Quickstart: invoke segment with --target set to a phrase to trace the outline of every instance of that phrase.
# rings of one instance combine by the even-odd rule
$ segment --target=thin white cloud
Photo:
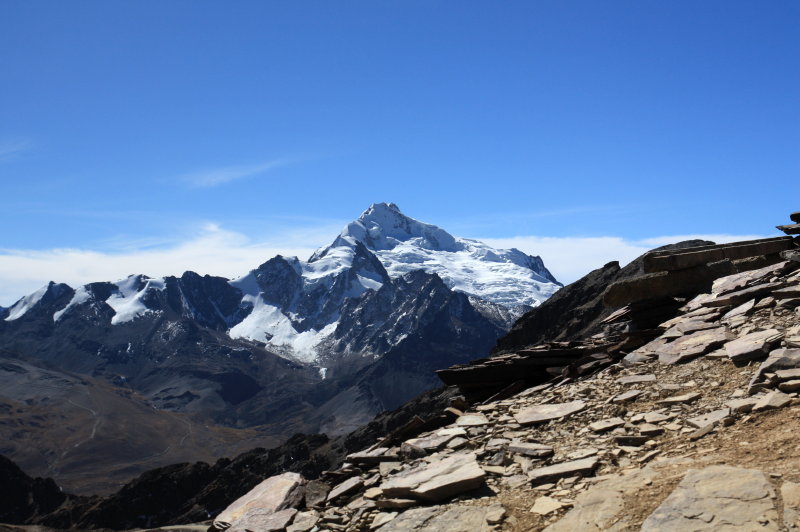
[[[281,231],[268,241],[257,242],[240,233],[224,229],[213,223],[207,224],[194,235],[181,241],[164,244],[161,240],[115,241],[112,252],[82,249],[21,250],[0,250],[0,305],[9,306],[21,297],[36,290],[51,280],[66,283],[74,287],[91,282],[120,279],[136,272],[152,276],[178,275],[187,270],[230,278],[238,277],[278,254],[306,259],[320,246],[330,243],[341,228],[340,222],[332,222]],[[559,281],[567,284],[613,260],[624,265],[654,247],[684,240],[700,238],[720,243],[759,238],[763,235],[673,235],[634,240],[617,237],[554,237],[526,236],[480,239],[493,247],[502,248],[515,247],[529,254],[541,256],[546,265]]]
[[[242,234],[226,230],[209,223],[199,234],[181,243],[155,249],[135,249],[128,245],[121,245],[119,250],[110,252],[81,249],[21,250],[0,250],[0,305],[9,306],[24,295],[34,291],[51,280],[66,283],[74,287],[91,282],[120,279],[136,272],[156,277],[179,274],[188,270],[231,278],[240,276],[278,254],[307,259],[321,243],[311,239],[317,236],[317,230],[299,231],[285,235],[270,242],[253,242]],[[332,240],[329,232],[326,238]]]
[[[30,141],[18,139],[7,139],[5,140],[0,140],[0,161],[8,160],[21,153],[29,150],[33,147]]]
[[[568,284],[577,280],[589,272],[612,261],[619,261],[620,265],[624,266],[642,254],[656,247],[687,240],[698,239],[708,240],[718,243],[725,243],[766,237],[757,235],[703,234],[705,235],[678,235],[662,236],[636,240],[632,240],[619,237],[553,237],[523,236],[507,238],[494,238],[480,239],[494,247],[501,248],[514,247],[532,255],[539,255],[547,267],[560,282]]]
[[[192,187],[199,188],[209,188],[218,186],[242,179],[266,173],[279,167],[285,166],[291,162],[287,160],[274,160],[255,165],[231,166],[212,169],[185,175],[181,179]]]

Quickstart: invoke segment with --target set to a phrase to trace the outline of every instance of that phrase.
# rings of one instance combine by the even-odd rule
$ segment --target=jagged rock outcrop
[[[0,456],[0,523],[10,523],[23,524],[31,522],[39,516],[48,514],[72,498],[63,493],[52,479],[32,478],[27,475],[15,464],[4,456]]]
[[[610,285],[615,282],[640,276],[644,273],[644,254],[623,268],[615,261],[591,272],[582,278],[560,290],[541,305],[531,310],[519,318],[507,335],[499,339],[493,353],[505,353],[552,341],[575,340],[588,337],[599,332],[599,322],[613,311],[603,304],[603,294]],[[713,244],[713,242],[698,240],[691,240],[657,248],[657,250],[673,250]]]

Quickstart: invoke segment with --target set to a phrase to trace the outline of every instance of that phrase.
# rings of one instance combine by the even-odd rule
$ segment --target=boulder
[[[340,497],[354,493],[364,487],[364,481],[359,475],[348,479],[342,482],[333,488],[328,495],[327,500],[330,502],[335,500]]]
[[[709,425],[714,426],[725,418],[730,416],[731,412],[730,408],[725,408],[706,413],[702,415],[687,419],[687,424],[696,428],[703,428]]]
[[[774,499],[775,494],[765,474],[761,471],[720,465],[716,465],[700,470],[690,470],[679,484],[661,505],[646,519],[641,528],[642,532],[670,532],[732,530],[780,531]]]
[[[782,408],[790,404],[792,399],[792,397],[780,391],[776,390],[767,394],[759,399],[757,403],[753,407],[753,412]]]
[[[251,508],[241,517],[234,522],[228,532],[283,532],[292,521],[297,513],[297,510],[292,508],[275,512],[258,508]]]
[[[585,408],[586,404],[580,400],[564,403],[537,405],[522,410],[514,416],[517,422],[522,425],[529,425],[543,423],[552,420],[568,416],[581,411]]]
[[[536,458],[546,458],[553,455],[554,451],[553,447],[544,444],[521,442],[511,442],[507,448],[510,452]]]
[[[533,484],[539,484],[550,481],[554,481],[565,477],[569,477],[577,475],[586,475],[590,474],[596,469],[599,464],[599,459],[593,456],[588,458],[560,463],[549,466],[533,469],[528,473],[528,477]]]
[[[767,373],[774,373],[780,370],[787,370],[800,368],[800,348],[780,348],[770,352],[768,357],[761,364],[751,380],[749,390],[751,394],[759,389],[758,384],[763,382]]]
[[[783,334],[775,329],[769,329],[767,330],[754,332],[732,341],[725,344],[725,350],[729,358],[735,363],[742,363],[766,357],[770,347],[782,338]]]
[[[380,532],[488,532],[494,528],[488,523],[487,518],[492,518],[496,512],[495,507],[471,506],[458,506],[445,510],[437,506],[409,510],[400,514],[392,520],[380,528]]]
[[[214,519],[213,526],[220,531],[229,528],[251,510],[259,509],[259,516],[265,516],[270,513],[275,513],[298,506],[302,500],[305,481],[302,476],[296,473],[290,472],[268,478],[259,484],[249,492],[232,503]]]
[[[485,477],[485,472],[477,463],[475,453],[465,453],[455,455],[427,464],[423,464],[412,469],[394,474],[387,478],[380,487],[387,498],[405,498],[412,497],[433,502],[440,501],[466,491],[474,489],[482,485]]]
[[[618,378],[616,382],[620,384],[635,384],[644,383],[655,382],[656,378],[655,374],[642,374],[638,375],[630,375]]]
[[[698,331],[681,337],[663,346],[656,351],[660,362],[667,364],[675,364],[687,361],[702,355],[721,346],[730,340],[734,339],[734,335],[725,327],[717,327],[713,329]]]

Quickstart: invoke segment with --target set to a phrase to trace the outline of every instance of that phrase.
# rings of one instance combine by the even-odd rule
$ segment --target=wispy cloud
[[[0,140],[0,161],[8,160],[23,152],[30,150],[33,145],[30,141],[19,139],[6,139],[4,140]]]
[[[116,280],[138,272],[152,276],[179,275],[188,270],[231,278],[240,276],[278,254],[306,259],[321,245],[331,242],[333,237],[329,231],[321,241],[322,233],[318,228],[298,229],[276,236],[269,241],[257,242],[238,232],[226,230],[213,223],[208,223],[193,235],[181,241],[165,244],[147,239],[136,241],[117,241],[113,250],[107,251],[62,248],[43,250],[13,249],[0,249],[0,306],[9,306],[24,295],[34,291],[51,280],[66,283],[74,287],[91,282]]]
[[[264,174],[277,168],[285,166],[293,162],[289,160],[275,160],[253,165],[244,165],[232,166],[210,169],[185,175],[180,179],[194,188],[209,188],[218,186],[242,179]]]
[[[488,238],[482,240],[496,248],[516,248],[529,254],[540,256],[548,268],[558,280],[565,284],[571,283],[593,270],[613,261],[619,261],[620,265],[624,266],[642,254],[656,247],[681,241],[697,239],[709,240],[718,243],[725,243],[766,237],[762,235],[698,234],[690,235],[674,235],[653,237],[644,239],[628,239],[614,236],[594,237],[557,237],[523,236],[507,238]]]
[[[142,238],[135,240],[120,238],[105,242],[109,248],[102,251],[90,249],[50,249],[46,250],[0,249],[0,305],[9,306],[21,297],[36,290],[51,280],[75,286],[96,281],[120,279],[135,273],[157,276],[178,275],[187,270],[230,278],[238,277],[278,254],[306,259],[320,246],[330,243],[341,228],[340,222],[328,221],[315,224],[293,224],[273,233],[269,240],[256,241],[242,233],[225,229],[214,223],[207,223],[185,238]],[[540,256],[558,280],[566,284],[611,261],[617,261],[624,265],[650,249],[664,244],[699,238],[720,243],[759,238],[764,235],[716,235],[669,235],[636,240],[613,236],[597,237],[560,237],[520,236],[508,238],[486,238],[481,240],[494,247],[507,248],[515,247],[527,253]]]

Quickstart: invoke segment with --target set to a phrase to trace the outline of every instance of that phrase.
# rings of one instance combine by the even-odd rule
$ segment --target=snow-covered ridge
[[[404,215],[395,203],[378,203],[372,205],[355,221],[347,225],[331,246],[317,251],[311,260],[336,254],[341,256],[359,241],[379,258],[390,277],[395,278],[418,268],[439,275],[450,288],[508,307],[537,306],[561,287],[538,257],[531,257],[516,249],[504,250],[495,249],[477,240],[454,237],[437,226],[417,221]]]
[[[47,291],[50,285],[46,285],[31,294],[25,296],[9,308],[9,314],[5,319],[5,321],[13,321],[22,317],[40,301]]]
[[[116,312],[111,321],[112,325],[129,322],[140,316],[154,311],[148,308],[144,300],[148,293],[155,290],[161,291],[165,289],[164,278],[150,278],[140,275],[131,275],[126,279],[113,283],[116,287],[115,291],[105,302]]]
[[[69,300],[53,311],[52,320],[59,324],[69,314],[90,305],[106,304],[115,312],[110,320],[113,325],[125,324],[147,315],[169,309],[191,319],[198,319],[207,326],[226,327],[231,338],[242,338],[264,343],[279,354],[304,362],[316,362],[324,340],[332,335],[343,318],[340,314],[347,300],[362,298],[367,291],[377,291],[385,284],[417,270],[438,275],[448,288],[469,295],[471,303],[490,313],[510,319],[528,307],[537,306],[561,287],[538,257],[530,256],[516,249],[505,250],[495,249],[477,240],[455,237],[439,227],[406,217],[394,203],[375,203],[356,220],[346,225],[331,245],[319,249],[307,261],[277,256],[240,278],[229,281],[216,277],[212,288],[198,275],[189,272],[181,278],[151,278],[141,275],[133,275],[121,281],[78,287]],[[48,292],[53,283],[17,301],[7,312],[6,321],[15,321],[44,301],[55,301],[55,291],[64,302],[67,285],[55,285],[58,290]]]

